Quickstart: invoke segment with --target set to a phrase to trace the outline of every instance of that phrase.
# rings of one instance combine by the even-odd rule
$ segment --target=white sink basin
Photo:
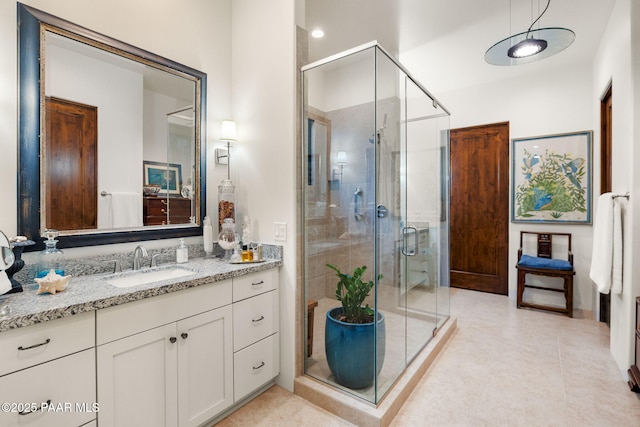
[[[176,267],[172,268],[157,270],[142,270],[122,276],[118,276],[104,279],[108,284],[121,288],[125,288],[165,280],[189,276],[196,273],[187,269]]]

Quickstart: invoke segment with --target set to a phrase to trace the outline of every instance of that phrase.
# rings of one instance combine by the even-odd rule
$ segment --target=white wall
[[[591,64],[579,63],[570,68],[554,70],[542,75],[538,74],[534,77],[519,78],[448,92],[435,94],[448,110],[452,112],[451,121],[451,129],[456,128],[508,121],[510,126],[510,138],[537,136],[595,129],[592,119],[592,87]],[[515,299],[516,291],[516,265],[520,230],[545,230],[572,233],[574,260],[576,275],[574,282],[574,307],[586,310],[593,310],[595,304],[593,287],[588,276],[590,266],[592,230],[591,225],[549,225],[510,223],[509,232],[509,296]],[[561,296],[548,293],[532,293],[531,300],[543,303],[554,302],[561,306],[564,302]],[[429,82],[424,83],[429,89]]]
[[[220,122],[231,113],[231,0],[192,0],[188,2],[177,2],[169,0],[148,0],[132,2],[128,0],[69,0],[52,2],[47,0],[24,0],[23,3],[176,61],[207,73],[208,80],[207,101],[207,137],[208,153],[207,182],[208,186],[207,207],[209,212],[217,212],[216,185],[226,174],[226,167],[215,167],[213,148],[218,142]],[[0,229],[9,236],[17,235],[17,200],[16,190],[18,137],[17,130],[17,1],[8,0],[0,2],[0,56],[3,65],[0,69],[0,174],[2,185],[0,192]],[[73,249],[66,249],[67,256],[86,255],[132,249],[136,243]],[[167,241],[144,242],[148,248],[167,246]],[[192,237],[187,240],[194,243],[201,241],[201,237]]]
[[[233,35],[232,81],[233,93],[233,117],[237,122],[238,142],[232,149],[231,178],[236,185],[239,219],[246,213],[251,218],[254,236],[259,241],[284,245],[284,265],[280,271],[280,308],[281,373],[277,383],[293,391],[295,359],[294,345],[295,341],[296,285],[296,232],[297,218],[296,193],[296,148],[295,121],[298,116],[295,107],[295,51],[294,0],[232,0]],[[273,222],[287,223],[287,241],[274,242]]]
[[[632,47],[640,47],[640,39],[637,35],[640,10],[636,4],[630,0],[617,0],[594,62],[594,78],[591,104],[594,123],[599,123],[600,112],[599,107],[600,100],[609,85],[612,84],[612,108],[613,112],[612,145],[612,190],[617,193],[631,192],[630,201],[621,200],[624,206],[624,221],[623,225],[624,245],[623,290],[621,294],[611,294],[611,305],[610,348],[619,368],[624,372],[634,361],[635,297],[640,295],[640,275],[633,270],[636,254],[640,252],[638,220],[636,212],[640,209],[640,202],[634,190],[638,188],[639,173],[635,171],[640,152],[635,147],[634,139],[637,138],[638,126],[637,98],[639,91],[637,84],[639,67],[637,63],[639,57]],[[632,41],[632,26],[637,33]],[[632,64],[634,58],[636,63]]]

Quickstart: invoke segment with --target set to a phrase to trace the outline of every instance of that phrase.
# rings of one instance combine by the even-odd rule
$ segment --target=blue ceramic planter
[[[368,387],[373,384],[375,376],[379,374],[383,364],[385,352],[385,328],[384,317],[382,313],[378,313],[377,328],[377,345],[375,345],[376,333],[375,323],[361,324],[355,324],[338,321],[332,317],[332,313],[339,313],[343,311],[342,307],[337,307],[327,312],[325,327],[325,348],[328,365],[337,383],[351,389],[360,389]]]

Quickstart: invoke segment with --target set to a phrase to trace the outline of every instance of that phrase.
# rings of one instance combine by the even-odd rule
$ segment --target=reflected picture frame
[[[177,164],[149,161],[143,161],[144,179],[144,185],[157,185],[161,187],[158,194],[171,195],[180,195],[182,182],[181,165]]]
[[[593,131],[581,131],[560,134],[512,139],[512,150],[511,221],[515,223],[540,223],[581,224],[588,225],[592,223],[592,151]]]

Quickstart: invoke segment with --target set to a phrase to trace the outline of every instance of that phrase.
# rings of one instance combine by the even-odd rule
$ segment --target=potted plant
[[[325,331],[325,348],[328,365],[337,383],[352,389],[362,389],[373,384],[375,376],[380,372],[384,360],[385,348],[385,329],[384,316],[378,312],[374,322],[375,311],[367,304],[363,306],[365,299],[369,294],[374,285],[373,281],[366,281],[362,279],[367,267],[356,267],[352,275],[343,273],[335,266],[327,264],[330,269],[334,270],[339,278],[336,287],[335,297],[343,304],[328,311],[326,316]],[[378,280],[382,279],[383,275],[379,275]]]

